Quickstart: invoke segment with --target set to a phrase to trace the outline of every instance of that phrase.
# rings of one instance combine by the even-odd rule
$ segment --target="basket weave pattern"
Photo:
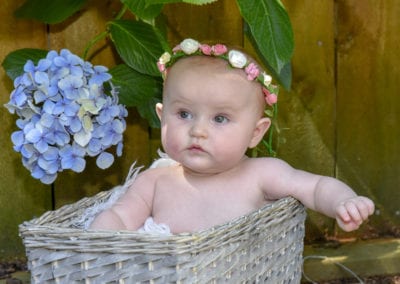
[[[300,283],[301,275],[305,212],[304,207],[297,201],[291,198],[286,198],[268,205],[257,211],[236,219],[228,223],[195,233],[187,233],[170,236],[160,236],[127,231],[86,231],[77,227],[77,221],[86,208],[98,202],[102,202],[109,197],[110,191],[100,193],[93,197],[83,199],[73,204],[65,206],[55,211],[50,211],[38,218],[21,224],[19,228],[26,250],[32,283],[275,283]]]

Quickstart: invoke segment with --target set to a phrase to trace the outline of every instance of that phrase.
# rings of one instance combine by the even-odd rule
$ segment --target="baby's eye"
[[[191,119],[192,117],[192,116],[189,112],[185,111],[179,111],[178,115],[179,115],[180,118],[185,119]]]
[[[226,123],[230,120],[228,118],[222,115],[217,115],[214,119],[215,122],[220,124],[225,123]]]

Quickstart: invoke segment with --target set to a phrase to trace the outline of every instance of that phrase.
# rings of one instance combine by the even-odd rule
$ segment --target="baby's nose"
[[[194,137],[202,138],[206,138],[208,136],[207,123],[203,122],[205,121],[198,120],[194,122],[190,130],[190,135]]]

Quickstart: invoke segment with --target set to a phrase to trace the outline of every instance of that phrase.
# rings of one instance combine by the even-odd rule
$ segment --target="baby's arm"
[[[312,174],[304,171],[294,169],[286,163],[277,159],[270,159],[268,167],[272,173],[267,174],[270,175],[266,196],[272,198],[279,198],[290,195],[301,201],[307,207],[322,213],[337,220],[339,226],[345,231],[351,231],[356,229],[374,212],[374,204],[369,198],[357,195],[351,188],[344,183],[334,178]]]
[[[140,228],[151,214],[152,206],[151,202],[153,198],[154,186],[154,182],[151,177],[145,171],[137,177],[135,181],[127,191],[111,208],[100,213],[94,220],[90,226],[90,229],[113,230],[136,230]]]
[[[315,186],[313,200],[314,204],[313,209],[314,209],[336,219],[339,226],[345,231],[350,231],[358,229],[362,222],[368,219],[368,218],[374,211],[374,204],[369,198],[357,195],[351,188],[339,180],[330,177],[320,176]]]

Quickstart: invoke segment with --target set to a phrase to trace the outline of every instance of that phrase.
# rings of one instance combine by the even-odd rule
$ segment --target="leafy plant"
[[[82,57],[86,61],[88,52],[98,40],[109,37],[122,60],[123,64],[112,67],[109,71],[114,85],[119,86],[119,92],[120,102],[130,107],[136,107],[142,117],[147,119],[151,127],[159,127],[159,122],[154,110],[155,103],[161,99],[162,79],[155,63],[159,57],[165,50],[170,51],[165,35],[161,31],[166,29],[155,24],[155,20],[161,13],[164,5],[181,2],[196,5],[207,4],[218,0],[120,0],[123,5],[122,9],[115,18],[109,21],[103,32],[88,42],[87,47],[84,51]],[[278,82],[286,88],[290,88],[291,81],[290,62],[293,50],[293,38],[291,24],[285,9],[280,0],[236,0],[237,4],[245,22],[246,34],[258,52],[260,57]],[[73,15],[87,4],[87,0],[26,0],[22,6],[14,12],[16,17],[34,19],[49,24],[54,24],[62,22]],[[23,66],[28,59],[37,63],[47,51],[26,48],[11,52],[5,59],[2,64],[8,75],[13,80],[23,73]],[[127,13],[134,14],[135,20],[127,20],[122,17]]]

